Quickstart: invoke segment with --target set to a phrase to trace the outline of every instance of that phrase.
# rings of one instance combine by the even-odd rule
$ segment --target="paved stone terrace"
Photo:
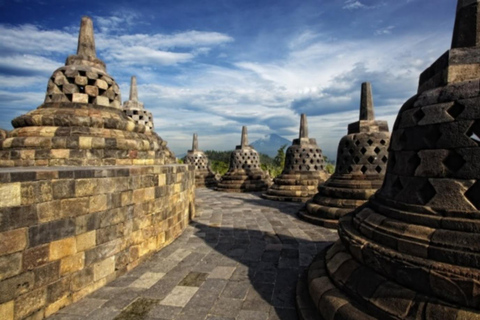
[[[266,320],[271,319],[292,320],[297,319],[295,307],[295,289],[298,276],[308,266],[315,254],[331,242],[337,239],[336,231],[311,225],[298,219],[296,213],[302,204],[277,202],[261,199],[258,194],[222,193],[199,188],[196,192],[198,215],[181,237],[155,255],[147,262],[80,301],[65,308],[49,318],[50,320],[109,319],[125,320],[156,319],[195,320],[199,319],[220,320],[234,319],[241,320]]]

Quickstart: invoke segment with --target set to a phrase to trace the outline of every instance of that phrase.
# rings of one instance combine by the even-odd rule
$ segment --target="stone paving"
[[[80,301],[65,308],[49,318],[50,320],[107,319],[125,320],[129,319],[222,320],[234,319],[241,320],[292,320],[297,319],[295,307],[295,289],[298,277],[320,250],[338,238],[336,231],[308,224],[298,219],[296,213],[302,204],[279,202],[261,199],[259,194],[221,193],[206,189],[197,189],[197,216],[181,237],[153,256],[145,263]]]

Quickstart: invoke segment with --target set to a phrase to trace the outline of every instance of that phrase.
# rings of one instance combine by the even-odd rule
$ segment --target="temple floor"
[[[338,238],[336,231],[313,225],[298,219],[296,215],[302,204],[271,201],[260,198],[260,194],[221,193],[206,189],[196,189],[197,216],[179,238],[141,265],[79,301],[62,309],[47,319],[56,320],[99,319],[103,320],[158,319],[192,320],[203,319],[218,320],[225,319],[266,320],[270,319],[297,320],[295,305],[295,291],[298,279],[317,253]]]

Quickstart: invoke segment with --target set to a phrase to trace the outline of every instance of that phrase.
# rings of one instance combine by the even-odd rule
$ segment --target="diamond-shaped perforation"
[[[382,171],[382,167],[378,166],[376,166],[375,170],[377,173],[381,173]]]
[[[373,162],[374,162],[376,158],[372,156],[371,156],[367,159],[369,163],[373,164]]]
[[[443,161],[443,163],[448,170],[454,173],[458,172],[465,164],[466,162],[461,155],[460,155],[454,151],[450,151],[448,155]]]
[[[383,156],[381,160],[382,160],[383,163],[386,163],[388,161],[388,157],[387,156]]]
[[[364,154],[368,151],[367,150],[365,147],[361,147],[363,148],[359,151],[363,154]]]
[[[353,161],[355,164],[359,164],[358,163],[360,160],[361,159],[357,156],[356,155],[353,159]]]
[[[354,149],[349,149],[349,153],[353,155],[354,153]]]
[[[380,139],[380,144],[385,145],[386,143],[386,142],[383,138],[381,141]]]
[[[408,161],[409,168],[411,171],[413,175],[420,164],[421,162],[421,161],[420,157],[415,153],[410,157]]]
[[[468,130],[467,129],[466,135],[480,146],[480,120],[477,120],[472,124]]]
[[[478,209],[476,210],[480,210],[480,181],[477,181],[473,186],[469,188],[465,194],[465,197]]]
[[[381,152],[381,149],[377,147],[374,149],[374,151],[377,155],[378,154]]]
[[[368,168],[366,166],[362,166],[361,169],[362,173],[365,174],[367,172]]]
[[[425,205],[436,195],[436,191],[428,180],[417,190],[417,193],[418,197],[421,202],[422,205]]]
[[[351,167],[350,165],[347,169],[347,172],[350,173],[353,171],[352,165]]]
[[[419,109],[415,112],[414,112],[412,116],[413,116],[413,120],[414,120],[416,124],[420,121],[425,117],[425,113],[420,109]]]
[[[465,110],[465,107],[462,105],[458,103],[454,103],[454,105],[447,109],[447,113],[455,119]]]
[[[373,144],[373,140],[369,139],[368,139],[367,143],[371,146]]]
[[[434,148],[436,145],[438,140],[441,138],[442,134],[440,130],[437,126],[433,125],[431,126],[430,126],[424,136],[424,140],[427,145],[432,148]]]
[[[360,141],[358,140],[356,140],[355,143],[356,146],[360,145]]]

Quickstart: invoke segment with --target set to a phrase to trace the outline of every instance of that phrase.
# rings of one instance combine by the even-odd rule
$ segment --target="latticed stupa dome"
[[[134,164],[161,164],[174,162],[174,157],[167,147],[165,142],[143,125],[138,125],[123,114],[119,87],[111,76],[107,74],[104,62],[96,57],[93,29],[93,24],[90,18],[84,17],[81,22],[77,54],[68,57],[65,66],[57,69],[49,80],[44,103],[35,110],[16,118],[12,122],[14,129],[9,133],[9,137],[1,142],[0,155],[0,166],[59,166]]]
[[[242,129],[241,145],[237,146],[235,150],[231,153],[230,158],[229,170],[222,178],[218,185],[217,190],[221,191],[232,192],[255,191],[265,191],[268,187],[269,181],[267,175],[261,168],[260,157],[257,151],[252,146],[248,145],[248,138],[246,125]]]
[[[372,91],[370,83],[362,83],[360,114],[360,120],[348,125],[348,134],[341,139],[338,148],[335,172],[326,182],[318,187],[318,192],[299,213],[301,217],[313,223],[328,227],[336,228],[339,218],[361,205],[380,188],[384,180],[388,158],[388,147],[390,140],[387,121],[375,120]]]
[[[188,152],[184,159],[185,164],[193,165],[195,168],[195,183],[196,187],[215,187],[218,182],[215,175],[212,171],[209,164],[209,160],[205,153],[198,149],[198,138],[197,134],[193,134],[192,150],[188,150]]]
[[[136,123],[142,125],[146,126],[150,130],[154,129],[153,117],[152,113],[148,111],[144,108],[144,104],[138,100],[138,93],[136,77],[132,75],[131,82],[129,100],[124,102],[123,109],[124,113]]]
[[[340,241],[318,257],[309,270],[309,293],[323,319],[480,319],[480,138],[480,18],[480,0],[459,0],[452,48],[421,75],[418,93],[404,104],[399,113],[392,134],[388,165],[384,185],[368,202],[353,213],[341,218],[339,225]]]
[[[298,140],[294,139],[292,145],[288,148],[286,152],[284,169],[280,175],[274,179],[274,184],[268,189],[267,193],[262,195],[265,198],[273,200],[302,202],[307,200],[313,196],[317,190],[318,184],[324,182],[328,177],[328,173],[324,170],[325,164],[321,149],[317,144],[315,139],[308,137],[308,128],[306,115],[302,113]]]

